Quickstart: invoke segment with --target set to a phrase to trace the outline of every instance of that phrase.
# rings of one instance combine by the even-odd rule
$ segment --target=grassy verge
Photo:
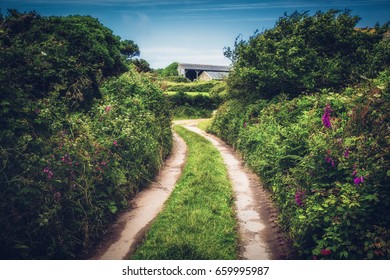
[[[197,126],[199,128],[203,130],[203,131],[207,131],[208,128],[211,124],[212,120],[211,118],[200,122]]]
[[[232,206],[233,202],[232,188],[227,176],[227,172],[220,154],[208,140],[177,125],[175,129],[188,145],[188,158],[181,177],[175,189],[165,205],[165,209],[159,215],[146,236],[144,243],[138,248],[133,257],[135,259],[237,259],[237,242],[236,223]]]

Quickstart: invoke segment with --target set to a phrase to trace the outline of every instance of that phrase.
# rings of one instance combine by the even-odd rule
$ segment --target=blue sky
[[[10,8],[15,8],[22,12],[34,10],[45,16],[53,15],[64,16],[72,14],[89,15],[98,19],[106,26],[123,39],[133,40],[139,45],[142,57],[150,63],[152,68],[163,68],[173,62],[215,64],[220,65],[228,65],[230,61],[223,57],[223,46],[232,46],[236,37],[241,34],[245,40],[256,31],[272,28],[277,20],[286,12],[291,13],[295,11],[308,11],[312,14],[319,10],[325,11],[331,9],[351,9],[353,15],[359,15],[362,19],[358,25],[359,27],[372,26],[378,22],[382,24],[390,20],[390,0],[300,0],[296,1],[288,0],[229,0],[221,1],[191,0],[75,0],[0,0],[0,7],[3,14]]]

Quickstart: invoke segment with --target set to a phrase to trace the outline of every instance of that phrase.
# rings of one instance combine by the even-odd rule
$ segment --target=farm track
[[[228,171],[229,179],[231,180],[235,197],[235,207],[238,226],[240,250],[239,255],[240,259],[256,260],[275,259],[286,259],[291,258],[291,250],[289,244],[284,236],[283,232],[276,223],[277,215],[276,209],[273,205],[269,193],[263,187],[258,177],[244,166],[244,162],[240,157],[233,149],[218,138],[196,127],[199,121],[195,120],[179,121],[175,123],[181,125],[189,130],[198,134],[210,141],[221,154]]]
[[[156,178],[154,182],[150,184],[147,188],[138,193],[130,202],[130,208],[119,216],[116,222],[110,226],[108,232],[101,243],[93,254],[91,259],[110,260],[119,260],[127,258],[133,253],[139,243],[142,239],[159,212],[162,210],[164,202],[168,199],[175,185],[181,174],[186,158],[187,147],[184,141],[175,133],[174,137],[172,154],[166,161]]]
[[[237,218],[239,237],[239,259],[285,259],[290,257],[290,247],[283,234],[276,223],[277,212],[272,204],[269,194],[263,188],[257,176],[244,167],[242,159],[236,154],[234,150],[218,138],[203,131],[196,127],[201,120],[180,120],[175,123],[208,139],[217,149],[221,154],[228,171],[229,177],[232,183],[235,197],[235,209]],[[125,259],[132,255],[157,215],[162,209],[164,203],[171,193],[181,173],[186,160],[186,143],[175,133],[172,155],[168,159],[154,182],[147,188],[139,193],[132,199],[130,209],[120,215],[118,219],[110,228],[108,232],[90,259],[105,259],[114,260]]]

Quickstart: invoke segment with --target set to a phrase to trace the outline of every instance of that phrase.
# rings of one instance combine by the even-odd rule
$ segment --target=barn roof
[[[203,75],[204,74],[208,75],[211,79],[216,80],[221,80],[228,76],[230,74],[227,72],[220,72],[222,71],[216,72],[209,71],[205,71],[201,74]]]
[[[178,67],[188,70],[196,70],[205,71],[224,72],[229,72],[231,67],[227,66],[209,65],[197,64],[179,63]]]

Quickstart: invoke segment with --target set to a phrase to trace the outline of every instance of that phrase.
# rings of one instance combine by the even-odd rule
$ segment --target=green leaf
[[[115,202],[110,202],[110,204],[108,206],[109,209],[112,214],[115,214],[118,210],[117,205],[116,207]]]

